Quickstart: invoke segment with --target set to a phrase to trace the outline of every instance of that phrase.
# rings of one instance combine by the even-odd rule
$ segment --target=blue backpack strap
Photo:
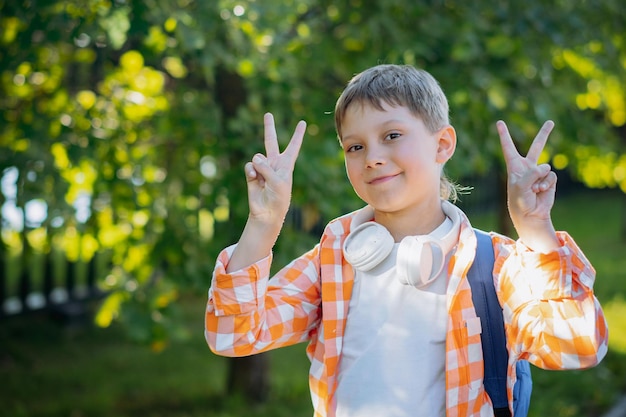
[[[525,417],[528,415],[532,390],[532,378],[530,364],[527,360],[519,360],[516,364],[516,373],[517,379],[514,388],[513,397],[514,395],[514,413],[515,417]]]
[[[468,273],[468,278],[472,291],[472,299],[477,314],[480,318],[482,330],[481,339],[484,363],[484,386],[493,404],[495,417],[511,416],[508,408],[507,385],[508,352],[506,346],[506,339],[502,309],[498,301],[493,280],[493,266],[495,261],[492,241],[489,234],[478,229],[474,229],[477,239],[476,257]],[[530,367],[527,361],[518,361],[516,368],[517,380],[514,389],[514,417],[523,417],[527,415],[532,387]]]

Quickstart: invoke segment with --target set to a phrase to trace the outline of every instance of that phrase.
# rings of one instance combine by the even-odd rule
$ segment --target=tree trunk
[[[498,191],[497,195],[499,200],[498,209],[498,232],[504,235],[514,238],[513,234],[515,231],[508,211],[507,198],[507,177],[506,172],[498,174]]]
[[[265,353],[241,358],[229,358],[227,388],[229,395],[239,395],[253,403],[261,403],[267,400],[269,389],[269,355]],[[233,136],[229,131],[229,121],[236,117],[238,109],[246,104],[247,94],[243,78],[235,72],[219,65],[216,72],[216,98],[222,112],[222,131],[226,138]],[[244,158],[249,158],[253,155],[242,155],[231,150],[229,154],[230,166],[236,167],[243,166]],[[238,226],[242,222],[234,221],[228,225],[234,233],[241,233],[241,230],[232,230],[233,226]],[[238,189],[234,186],[229,190],[245,193],[245,188]]]
[[[238,358],[231,358],[228,367],[228,371],[227,392],[232,395],[240,395],[247,400],[253,403],[262,403],[267,400],[269,392],[269,362],[267,353]]]

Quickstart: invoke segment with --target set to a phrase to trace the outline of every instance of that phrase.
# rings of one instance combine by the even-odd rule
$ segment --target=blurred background
[[[504,200],[505,172],[495,127],[496,120],[506,120],[522,154],[546,118],[557,123],[543,156],[559,174],[554,224],[572,234],[597,269],[596,293],[605,308],[611,330],[609,354],[599,367],[583,371],[549,372],[535,369],[531,416],[601,416],[626,393],[626,15],[622,0],[582,1],[327,0],[41,0],[19,1],[0,0],[0,416],[312,416],[307,383],[308,362],[302,345],[236,361],[212,355],[203,339],[203,314],[214,261],[220,249],[236,241],[248,216],[243,164],[263,148],[262,116],[267,110],[274,113],[281,143],[286,144],[297,121],[305,118],[309,126],[294,175],[293,204],[275,251],[276,267],[315,245],[325,222],[361,205],[348,184],[333,124],[334,102],[352,75],[378,63],[410,64],[426,69],[439,80],[450,101],[452,122],[459,136],[458,150],[446,170],[451,179],[475,189],[459,202],[477,227],[513,235]]]

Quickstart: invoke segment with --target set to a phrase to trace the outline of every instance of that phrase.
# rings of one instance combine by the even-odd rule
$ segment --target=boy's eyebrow
[[[399,124],[397,123],[404,124],[406,120],[398,119],[391,119],[383,122],[376,126],[377,127],[383,128],[391,124]],[[352,136],[355,136],[353,135],[345,135],[340,138],[340,142],[344,142],[344,139],[348,139]]]
[[[345,141],[343,140],[349,139],[352,135],[344,135],[339,138],[339,139],[342,144]]]

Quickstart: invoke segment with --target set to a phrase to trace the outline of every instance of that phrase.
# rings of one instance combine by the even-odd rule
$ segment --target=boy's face
[[[421,119],[415,116],[405,106],[394,106],[384,103],[382,112],[369,104],[353,103],[347,110],[342,125],[343,136],[341,140],[348,177],[358,196],[377,211],[390,213],[410,210],[419,207],[440,206],[440,178],[442,166],[451,156],[457,142],[453,128],[449,126],[433,133],[428,130]]]

